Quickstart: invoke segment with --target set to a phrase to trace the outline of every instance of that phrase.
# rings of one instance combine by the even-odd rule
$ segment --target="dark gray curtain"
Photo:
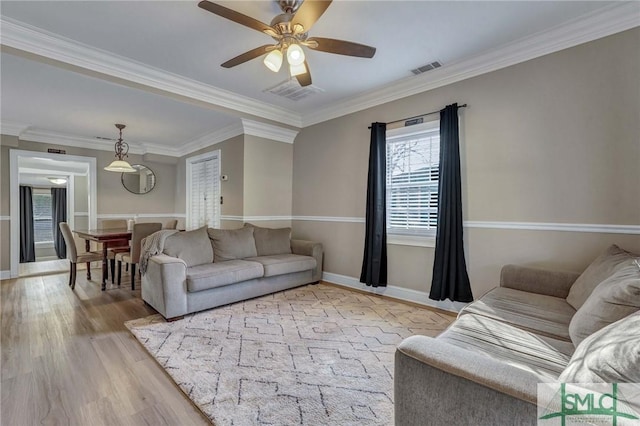
[[[467,271],[464,253],[461,190],[460,159],[458,119],[458,104],[453,104],[440,111],[440,159],[438,205],[437,228],[435,254],[432,283],[429,297],[434,300],[444,300],[448,298],[453,301],[471,302],[473,298]]]
[[[67,221],[67,194],[66,188],[51,188],[51,199],[52,205],[51,209],[52,215],[52,224],[54,247],[58,258],[62,259],[66,259],[66,246],[61,230],[60,232],[59,223]]]
[[[20,205],[20,263],[31,262],[35,262],[34,226],[33,204],[32,193],[32,187],[20,185],[19,189]]]
[[[372,287],[386,286],[387,282],[386,211],[386,123],[372,123],[371,128],[371,134],[368,179],[366,213],[366,228],[364,254],[360,281]]]

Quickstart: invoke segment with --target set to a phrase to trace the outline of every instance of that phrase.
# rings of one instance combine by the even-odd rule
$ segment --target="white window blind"
[[[204,156],[193,157],[187,160],[187,197],[188,219],[188,228],[193,229],[204,226],[213,227],[219,227],[220,223],[220,184],[219,180],[220,172],[220,166],[219,155],[209,153]]]
[[[392,137],[387,137],[387,233],[395,234],[434,236],[436,232],[438,204],[438,184],[440,140],[439,129],[431,123],[430,129]]]
[[[32,194],[34,225],[34,242],[36,243],[53,242],[52,207],[51,193],[49,189],[44,189],[34,188]]]

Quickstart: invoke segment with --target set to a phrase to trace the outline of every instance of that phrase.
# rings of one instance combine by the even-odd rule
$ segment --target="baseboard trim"
[[[0,271],[0,280],[4,280],[12,278],[11,277],[11,271],[9,270],[4,270]]]
[[[390,285],[386,287],[381,287],[373,288],[359,282],[358,278],[327,272],[323,272],[323,281],[342,286],[355,289],[374,294],[386,296],[406,301],[451,312],[457,313],[467,304],[462,302],[440,301],[436,301],[428,298],[428,293],[396,286]]]

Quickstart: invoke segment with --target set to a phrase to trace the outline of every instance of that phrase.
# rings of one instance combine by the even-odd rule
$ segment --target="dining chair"
[[[110,264],[111,280],[112,284],[115,283],[115,274],[116,254],[129,251],[130,249],[128,240],[124,239],[111,242],[109,243],[114,247],[109,247],[107,253],[107,258]],[[103,220],[101,223],[101,229],[123,229],[127,228],[127,221],[123,219],[113,219],[109,220]]]
[[[131,251],[126,253],[119,253],[116,255],[118,274],[118,287],[121,283],[121,270],[122,262],[124,262],[131,265],[130,269],[131,281],[131,289],[135,291],[135,284],[136,266],[139,262],[141,252],[142,240],[148,236],[162,229],[162,223],[137,223],[133,226],[131,242]]]
[[[177,219],[173,219],[169,221],[168,221],[165,227],[165,229],[176,229],[177,227],[178,220]]]
[[[77,271],[77,263],[87,263],[87,267],[90,271],[90,262],[97,261],[102,261],[102,253],[92,251],[78,254],[73,234],[67,222],[60,222],[59,227],[62,233],[66,246],[67,259],[70,259],[70,272],[69,285],[73,291],[75,286]],[[88,278],[90,279],[90,274],[88,274]]]

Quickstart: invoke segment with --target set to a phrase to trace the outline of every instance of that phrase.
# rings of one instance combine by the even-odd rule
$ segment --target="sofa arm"
[[[539,378],[535,374],[437,339],[424,336],[413,336],[404,340],[398,347],[395,354],[394,395],[395,425],[399,426],[432,424],[443,425],[453,424],[494,425],[500,424],[535,425],[537,418],[536,395]]]
[[[146,272],[142,277],[142,299],[155,309],[167,319],[178,317],[187,313],[187,290],[186,275],[187,265],[183,260],[162,254],[151,257],[148,263]]]
[[[313,281],[316,282],[322,280],[323,262],[323,247],[321,243],[317,242],[301,240],[295,240],[291,239],[291,249],[294,254],[310,256],[314,257],[316,259],[317,265],[313,272]]]
[[[572,285],[580,274],[572,272],[554,271],[515,265],[506,265],[501,269],[500,286],[528,292],[547,295],[560,298],[566,298]]]

